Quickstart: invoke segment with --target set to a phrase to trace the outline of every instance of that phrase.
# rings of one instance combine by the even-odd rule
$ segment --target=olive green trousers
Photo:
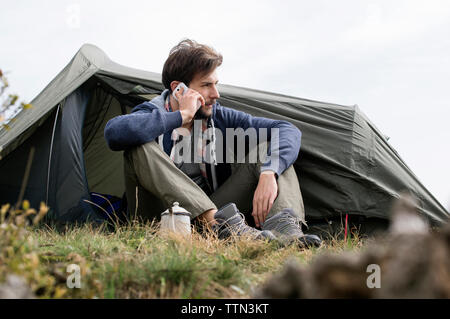
[[[246,220],[252,220],[248,217],[252,211],[253,196],[259,180],[261,162],[255,163],[231,163],[232,174],[210,197],[183,172],[177,168],[169,157],[156,142],[153,141],[124,152],[124,169],[129,216],[150,220],[154,218],[160,218],[161,213],[171,206],[175,202],[192,214],[192,219],[211,209],[218,209],[230,202],[235,203],[240,211],[246,215]],[[297,175],[294,169],[291,165],[277,178],[278,188],[278,195],[267,217],[272,216],[285,208],[291,208],[300,218],[304,223],[305,215],[303,201]]]

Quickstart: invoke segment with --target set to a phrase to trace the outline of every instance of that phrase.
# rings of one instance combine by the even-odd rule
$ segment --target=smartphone
[[[180,82],[175,89],[172,94],[175,100],[178,101],[177,97],[176,97],[175,93],[179,92],[181,89],[182,88],[183,88],[183,92],[182,95],[183,95],[190,89],[182,82]],[[198,99],[197,104],[198,109],[200,106],[201,108],[201,103]]]

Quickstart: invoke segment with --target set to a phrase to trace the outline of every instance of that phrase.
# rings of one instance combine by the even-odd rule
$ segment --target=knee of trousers
[[[165,153],[162,146],[157,142],[155,141],[151,141],[137,147],[139,150],[139,148],[144,149],[149,152],[162,154],[166,154]]]
[[[164,152],[163,148],[156,141],[152,141],[138,146],[133,149],[131,153],[133,158],[133,159],[137,159],[140,156],[144,156],[148,159],[151,159],[157,157],[163,157],[167,159],[169,159],[168,155]]]

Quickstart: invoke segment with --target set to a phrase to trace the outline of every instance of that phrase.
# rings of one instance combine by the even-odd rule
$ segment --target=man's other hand
[[[274,172],[266,173],[261,173],[257,187],[254,194],[253,201],[253,210],[252,215],[255,221],[256,227],[261,227],[263,224],[277,196],[278,192],[278,187]]]

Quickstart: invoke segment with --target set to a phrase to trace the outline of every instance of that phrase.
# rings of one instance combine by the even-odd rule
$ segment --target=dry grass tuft
[[[306,265],[317,255],[327,251],[338,252],[361,249],[364,245],[356,233],[346,241],[334,239],[324,242],[322,247],[303,250],[294,245],[286,247],[280,247],[272,243],[241,238],[237,239],[219,240],[213,232],[200,233],[194,230],[190,238],[159,235],[159,223],[144,223],[138,220],[130,221],[123,225],[116,224],[113,230],[106,225],[91,225],[67,226],[63,229],[45,225],[38,226],[26,225],[22,218],[9,217],[8,222],[8,234],[0,233],[2,263],[0,263],[0,282],[4,281],[7,273],[14,273],[23,275],[37,297],[50,298],[246,298],[251,297],[254,289],[274,273],[279,271],[287,259],[294,259]],[[66,269],[69,264],[80,265],[82,289],[67,289],[66,282],[68,275]]]

